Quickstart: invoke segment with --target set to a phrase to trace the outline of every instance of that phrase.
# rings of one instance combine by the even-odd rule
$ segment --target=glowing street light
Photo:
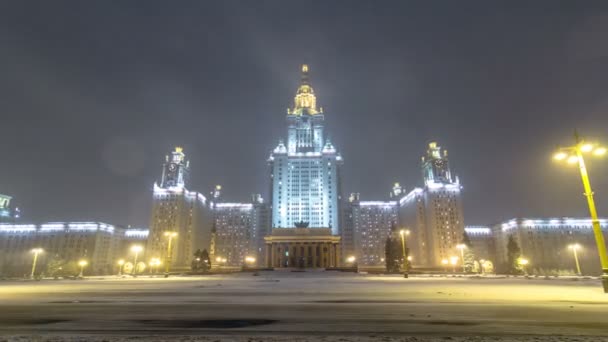
[[[465,268],[464,251],[467,247],[465,244],[459,244],[455,247],[460,250],[462,263],[463,272],[464,274],[466,270]]]
[[[248,267],[249,265],[249,267],[254,265],[256,261],[256,258],[251,256],[246,256],[245,258],[245,262]]]
[[[34,254],[32,268],[30,277],[33,279],[34,278],[35,270],[37,262],[38,256],[39,254],[44,252],[45,251],[41,248],[35,248],[30,251]]]
[[[117,263],[119,266],[118,276],[121,276],[122,275],[123,265],[125,264],[125,260],[123,259],[119,259]]]
[[[137,271],[137,259],[139,254],[143,249],[144,248],[140,245],[133,245],[130,250],[134,253],[134,258],[132,274],[135,275],[136,275]]]
[[[584,153],[590,153],[595,156],[599,157],[605,155],[607,151],[605,147],[592,143],[588,143],[580,139],[575,131],[575,145],[559,149],[559,151],[553,156],[554,160],[564,160],[559,158],[565,154],[570,155],[567,159],[570,164],[578,164],[579,169],[591,218],[593,230],[602,269],[602,284],[605,293],[608,293],[608,255],[596,209],[588,173],[585,164],[583,156]]]
[[[449,264],[449,260],[444,258],[444,259],[441,260],[441,262],[444,268],[444,273],[447,273],[447,265]]]
[[[578,250],[582,247],[578,244],[579,243],[569,244],[568,248],[572,250],[573,252],[574,257],[577,270],[577,275],[582,275],[582,274],[578,258],[577,250]]]
[[[455,266],[457,265],[458,261],[459,258],[456,256],[451,256],[450,259],[450,264],[451,264],[453,268],[452,270],[454,274],[455,272]]]
[[[528,275],[527,274],[526,266],[529,264],[529,260],[525,258],[519,258],[517,261],[517,262],[520,266],[521,267],[523,272],[524,272],[524,275]]]
[[[80,272],[78,277],[81,278],[83,278],[83,274],[85,266],[89,265],[87,264],[89,263],[85,260],[83,259],[79,261],[78,264],[80,267]]]
[[[168,240],[167,247],[167,252],[165,262],[165,277],[168,277],[170,270],[172,255],[172,242],[173,238],[177,237],[178,233],[173,231],[166,231],[165,230],[164,235]]]
[[[406,251],[406,236],[409,236],[410,232],[409,230],[405,229],[401,229],[400,232],[402,246],[403,270],[404,278],[408,278],[408,265]]]
[[[350,256],[346,259],[348,263],[352,264],[356,261],[356,257],[354,256]]]

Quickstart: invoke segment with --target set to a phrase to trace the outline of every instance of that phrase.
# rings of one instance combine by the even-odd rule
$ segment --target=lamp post
[[[32,267],[31,274],[30,278],[34,279],[36,265],[37,263],[38,255],[44,251],[42,248],[35,248],[30,251],[34,254]]]
[[[410,233],[410,231],[405,229],[401,229],[400,232],[402,246],[403,270],[404,278],[408,278],[408,262],[406,252],[406,238]]]
[[[178,234],[177,232],[171,231],[166,231],[165,233],[164,231],[164,236],[168,239],[167,246],[167,251],[165,263],[165,277],[168,277],[170,270],[172,255],[172,241]]]
[[[577,243],[575,243],[570,245],[567,247],[573,251],[573,253],[574,257],[577,271],[577,275],[582,275],[582,274],[578,258],[577,250],[581,248],[581,246]]]
[[[448,259],[442,259],[441,263],[442,263],[444,269],[444,273],[447,273],[447,266],[449,263]]]
[[[117,261],[119,268],[118,272],[118,276],[121,276],[122,274],[123,264],[124,266],[125,260],[123,259],[121,259]]]
[[[485,272],[485,261],[486,263],[485,259],[482,259],[479,261],[480,265],[480,273],[483,275]]]
[[[80,267],[80,272],[78,276],[79,278],[83,278],[83,274],[85,266],[89,263],[85,260],[80,260],[78,263],[78,264]]]
[[[608,293],[608,256],[605,244],[593,197],[593,194],[583,156],[584,153],[590,153],[595,156],[602,156],[606,154],[607,150],[606,148],[593,143],[588,143],[580,139],[576,131],[574,135],[576,144],[573,146],[562,148],[553,156],[554,160],[560,161],[565,160],[570,164],[574,165],[578,164],[580,173],[591,218],[593,230],[602,269],[602,282],[604,293]]]
[[[460,250],[462,266],[463,270],[463,273],[466,273],[466,269],[464,257],[464,248],[465,250],[467,246],[464,244],[459,244],[455,247]]]
[[[132,274],[134,276],[136,276],[137,272],[137,261],[138,255],[143,249],[144,248],[140,245],[133,245],[131,248],[131,252],[135,253],[134,254],[134,261],[133,265]]]

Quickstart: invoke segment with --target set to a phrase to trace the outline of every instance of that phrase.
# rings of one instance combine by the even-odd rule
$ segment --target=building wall
[[[252,203],[217,203],[214,210],[216,234],[215,256],[227,259],[226,264],[230,266],[239,266],[243,265],[245,257],[255,252],[255,240],[253,234],[255,216]]]
[[[160,258],[164,261],[167,251],[168,239],[164,236],[164,232],[169,231],[177,232],[177,236],[172,240],[172,266],[180,268],[186,268],[190,267],[194,252],[198,249],[210,249],[211,229],[213,222],[213,216],[206,199],[202,194],[188,191],[184,188],[172,188],[164,189],[155,185],[149,235],[144,253],[146,258]]]
[[[380,266],[384,265],[386,239],[393,224],[397,224],[397,202],[391,201],[363,201],[352,204],[354,228],[354,244],[358,264],[362,266]]]
[[[39,257],[38,266],[40,270],[44,269],[46,263],[55,255],[67,261],[77,261],[85,258],[89,263],[85,271],[90,274],[107,274],[112,272],[124,233],[123,229],[108,224],[96,222],[53,222],[38,225],[32,224],[0,224],[0,266],[7,272],[28,272],[32,264],[32,258],[31,249],[36,248],[43,248],[44,252]]]

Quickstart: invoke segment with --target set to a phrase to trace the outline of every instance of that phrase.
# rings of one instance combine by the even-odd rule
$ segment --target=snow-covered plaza
[[[9,281],[0,282],[0,336],[17,341],[37,340],[110,341],[133,340],[137,341],[192,340],[208,341],[227,340],[239,341],[290,340],[361,341],[431,341],[449,339],[456,341],[555,341],[604,341],[608,335],[608,295],[604,294],[598,279],[587,279],[413,276],[407,279],[397,275],[373,275],[331,272],[283,272],[261,272],[256,277],[251,273],[167,278],[142,276],[135,278],[108,277],[79,280]]]

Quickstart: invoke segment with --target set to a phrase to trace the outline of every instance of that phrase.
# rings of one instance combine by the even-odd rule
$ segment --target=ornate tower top
[[[425,183],[425,184],[434,183],[440,183],[444,184],[453,182],[451,175],[447,153],[447,150],[443,150],[436,142],[430,142],[426,154],[427,155],[422,157],[422,167]]]
[[[165,157],[165,162],[163,165],[163,170],[161,182],[161,187],[166,188],[177,187],[182,188],[187,184],[189,169],[189,161],[187,160],[182,147],[175,147],[175,150]]]
[[[316,97],[313,89],[310,84],[308,75],[309,69],[308,65],[303,64],[301,68],[301,83],[296,93],[294,100],[294,107],[292,110],[288,110],[288,114],[293,115],[301,115],[306,114],[313,115],[321,113],[322,111],[317,110],[316,103]]]

